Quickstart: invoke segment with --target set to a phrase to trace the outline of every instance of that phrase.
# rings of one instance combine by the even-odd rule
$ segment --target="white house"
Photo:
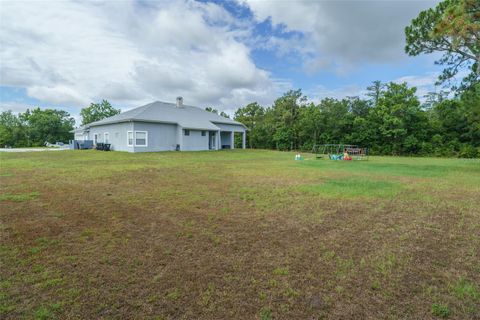
[[[102,143],[110,143],[112,150],[134,152],[147,152],[175,150],[188,151],[204,150],[233,149],[235,133],[242,136],[242,147],[245,148],[247,127],[240,123],[197,107],[183,105],[183,97],[178,97],[176,104],[157,101],[87,125],[74,130],[75,140],[93,140],[93,144]]]

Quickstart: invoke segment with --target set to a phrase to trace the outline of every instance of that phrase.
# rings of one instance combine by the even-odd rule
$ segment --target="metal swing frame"
[[[326,158],[333,160],[343,160],[343,153],[347,152],[350,157],[354,160],[368,160],[368,148],[360,147],[356,145],[342,144],[326,144],[320,145],[314,144],[312,151],[315,155],[317,159]]]

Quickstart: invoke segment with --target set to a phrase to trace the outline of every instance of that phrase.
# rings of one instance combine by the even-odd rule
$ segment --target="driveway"
[[[30,152],[49,151],[58,151],[69,150],[69,148],[0,148],[0,152]]]

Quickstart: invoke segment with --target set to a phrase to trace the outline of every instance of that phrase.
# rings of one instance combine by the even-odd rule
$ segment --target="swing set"
[[[314,145],[312,151],[316,156],[317,159],[326,158],[333,160],[368,160],[368,148],[360,147],[356,145],[340,144],[325,144],[321,145]]]

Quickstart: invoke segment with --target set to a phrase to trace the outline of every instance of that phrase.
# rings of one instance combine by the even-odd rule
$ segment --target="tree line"
[[[480,83],[475,85],[451,98],[447,98],[444,94],[430,94],[422,104],[416,93],[416,87],[410,87],[405,83],[382,83],[376,80],[367,90],[366,98],[352,97],[341,99],[326,98],[317,103],[309,102],[300,89],[289,91],[275,101],[272,106],[265,107],[253,102],[235,112],[234,119],[245,124],[250,129],[247,135],[247,145],[251,148],[310,151],[315,144],[341,143],[358,145],[369,148],[372,154],[387,155],[415,155],[473,157],[480,157]]]
[[[67,142],[72,136],[71,129],[72,131],[75,123],[74,118],[67,112],[63,110],[34,108],[34,109],[27,109],[24,113],[14,114],[11,110],[5,111],[0,113],[0,147],[29,147],[42,146],[47,142],[53,143],[58,142]]]
[[[45,109],[38,108],[28,109],[24,113],[14,114],[11,110],[0,112],[0,147],[33,147],[44,146],[46,142],[51,143],[61,142],[65,143],[73,138],[72,130],[74,129],[75,121],[67,111],[49,108]],[[120,109],[116,109],[105,99],[100,103],[91,103],[90,106],[81,109],[80,115],[82,119],[81,125],[83,125],[109,117],[120,113]]]

